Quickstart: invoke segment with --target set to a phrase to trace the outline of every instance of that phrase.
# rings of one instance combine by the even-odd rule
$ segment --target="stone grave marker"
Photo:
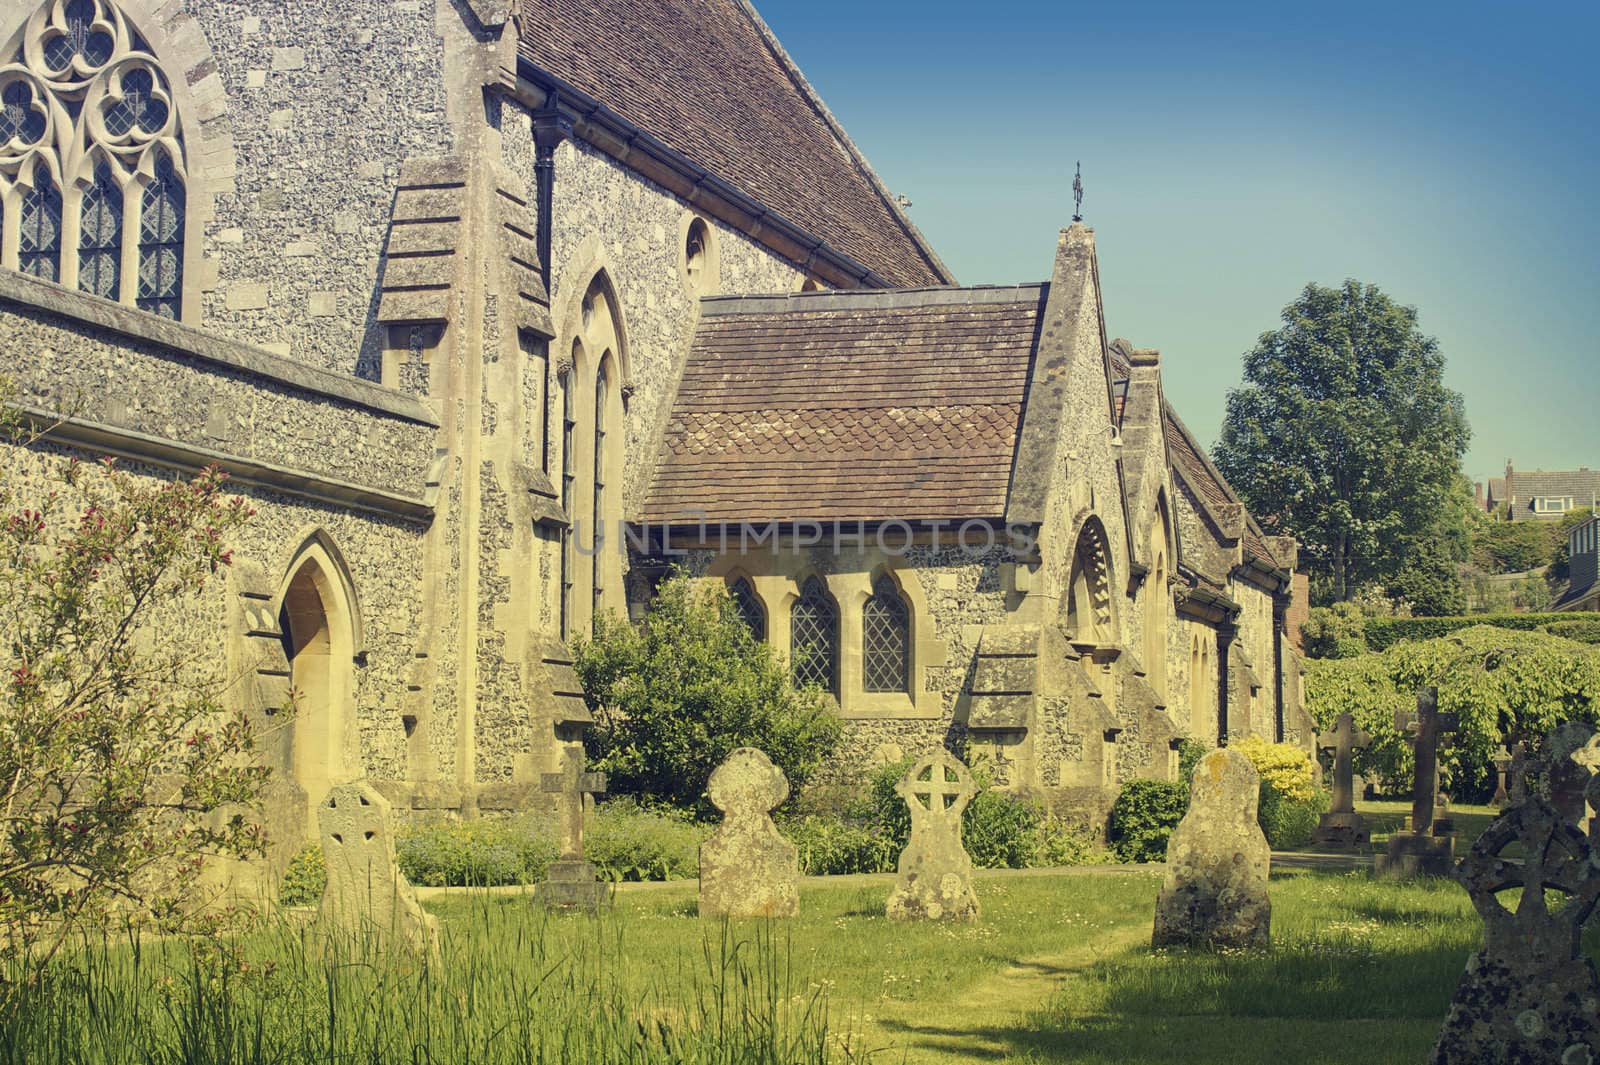
[[[437,920],[422,910],[413,889],[398,868],[395,856],[390,803],[381,795],[361,782],[336,785],[318,808],[318,823],[327,876],[318,920],[385,939],[398,938],[420,949],[432,949],[437,943]]]
[[[893,920],[950,919],[976,920],[980,909],[972,884],[972,863],[961,841],[962,813],[977,791],[968,768],[942,748],[916,763],[896,786],[896,791],[909,807],[912,825],[908,842],[899,859],[897,884],[886,904],[886,915]]]
[[[1374,868],[1378,875],[1394,878],[1406,878],[1423,875],[1448,876],[1453,866],[1454,836],[1433,831],[1438,787],[1438,747],[1442,735],[1458,728],[1457,714],[1437,712],[1437,689],[1427,688],[1419,692],[1415,714],[1396,713],[1396,726],[1407,731],[1415,756],[1413,807],[1409,831],[1397,831],[1391,835],[1385,854],[1377,857]]]
[[[604,793],[606,786],[604,774],[584,771],[584,756],[580,747],[569,747],[565,753],[562,772],[542,775],[542,790],[557,795],[562,837],[560,859],[549,866],[546,880],[536,885],[535,898],[548,908],[596,913],[607,896],[607,886],[598,880],[595,866],[585,858],[582,843],[586,801],[593,795]]]
[[[1557,726],[1545,736],[1537,756],[1540,795],[1570,821],[1582,827],[1586,814],[1585,789],[1594,772],[1593,762],[1600,762],[1600,751],[1591,751],[1590,746],[1596,739],[1595,730],[1585,722],[1569,721]]]
[[[1168,843],[1165,879],[1157,902],[1152,940],[1154,947],[1248,948],[1265,946],[1269,941],[1271,907],[1268,891],[1270,848],[1258,822],[1259,775],[1248,758],[1234,750],[1224,749],[1208,753],[1195,768],[1192,779],[1190,807]]]
[[[784,774],[758,749],[743,746],[730,753],[708,780],[707,795],[724,816],[722,823],[699,850],[699,915],[704,916],[757,917],[790,917],[798,914],[798,848],[779,833],[769,813],[786,799],[790,789]]]
[[[1371,735],[1355,728],[1352,714],[1345,713],[1338,716],[1332,733],[1317,736],[1318,750],[1330,750],[1334,752],[1332,798],[1329,812],[1322,815],[1313,838],[1316,843],[1334,847],[1352,848],[1370,842],[1370,831],[1364,819],[1354,810],[1353,763],[1354,751],[1367,748],[1372,741]]]
[[[1507,788],[1508,772],[1512,764],[1513,754],[1503,743],[1495,752],[1493,759],[1497,774],[1497,787],[1490,801],[1490,805],[1497,810],[1503,809],[1509,804],[1510,798]]]
[[[1594,967],[1580,952],[1581,929],[1600,898],[1600,869],[1590,843],[1574,825],[1541,797],[1531,796],[1501,813],[1475,844],[1456,872],[1484,922],[1484,947],[1469,959],[1429,1062],[1433,1065],[1485,1062],[1546,1062],[1573,1065],[1600,1062],[1600,986]],[[1520,890],[1514,911],[1507,908],[1512,890]],[[1550,906],[1551,894],[1560,896],[1558,907]]]

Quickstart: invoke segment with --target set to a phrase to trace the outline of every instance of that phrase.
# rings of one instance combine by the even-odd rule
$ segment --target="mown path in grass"
[[[1220,957],[1153,952],[1147,944],[1161,867],[1143,871],[1077,871],[978,878],[983,917],[975,925],[891,924],[881,914],[891,877],[851,878],[837,884],[809,880],[802,888],[802,916],[773,926],[787,950],[792,995],[826,994],[835,1038],[858,1060],[918,1065],[1007,1060],[1041,1063],[1216,1063],[1345,1062],[1391,1065],[1424,1061],[1468,954],[1480,942],[1481,928],[1464,891],[1449,881],[1396,884],[1373,881],[1366,873],[1281,872],[1273,877],[1273,949]],[[694,916],[694,885],[618,893],[616,911],[601,922],[631,962],[619,979],[640,990],[693,969],[723,928]],[[562,917],[551,928],[556,936],[592,936],[594,921]],[[761,925],[735,923],[726,930],[735,938],[755,936]],[[448,919],[455,899],[429,902]]]

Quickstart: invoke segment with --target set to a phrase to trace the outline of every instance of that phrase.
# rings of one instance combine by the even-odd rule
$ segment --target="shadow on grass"
[[[1054,997],[1018,1025],[984,1025],[984,1018],[957,1013],[936,1022],[890,1026],[919,1061],[918,1054],[965,1060],[1001,1059],[1008,1054],[1018,1061],[1091,1063],[1201,1063],[1362,1062],[1366,1065],[1411,1065],[1426,1058],[1469,954],[1480,945],[1480,926],[1458,888],[1455,895],[1428,885],[1391,886],[1356,877],[1331,878],[1308,874],[1274,887],[1275,907],[1282,903],[1271,950],[1215,954],[1152,950],[1144,944],[1078,967],[1037,964],[1036,971],[1059,980]]]

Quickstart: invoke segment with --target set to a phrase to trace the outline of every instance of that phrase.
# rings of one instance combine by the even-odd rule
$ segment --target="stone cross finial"
[[[1367,733],[1355,728],[1353,716],[1347,712],[1336,717],[1335,727],[1331,733],[1319,735],[1317,739],[1318,750],[1330,750],[1334,752],[1333,789],[1330,813],[1354,813],[1353,796],[1353,756],[1355,751],[1367,748],[1372,743],[1372,737]]]
[[[1522,1062],[1600,1062],[1600,1019],[1592,1005],[1600,996],[1600,982],[1591,963],[1580,952],[1581,931],[1600,898],[1600,871],[1588,839],[1547,801],[1534,795],[1500,813],[1455,871],[1484,922],[1484,948],[1469,960],[1430,1060],[1437,1065],[1471,1061]],[[1518,892],[1515,911],[1508,910],[1500,897],[1510,889]],[[1562,898],[1553,908],[1546,897],[1553,892]]]
[[[1396,712],[1395,727],[1407,734],[1407,741],[1414,750],[1415,769],[1411,832],[1425,835],[1432,826],[1436,811],[1436,799],[1439,792],[1438,750],[1444,734],[1455,732],[1459,726],[1458,714],[1437,711],[1437,688],[1428,687],[1418,693],[1416,712]]]
[[[903,920],[952,918],[973,919],[978,915],[978,902],[971,884],[972,864],[961,842],[962,813],[977,791],[968,768],[942,748],[915,764],[894,789],[908,805],[912,821],[909,840],[899,859],[897,884],[885,907],[889,918]]]
[[[562,772],[542,774],[541,784],[543,792],[557,794],[562,832],[562,846],[561,859],[566,860],[583,860],[582,842],[585,801],[587,796],[604,793],[607,785],[605,776],[600,773],[584,771],[584,756],[580,747],[569,747],[565,753]]]
[[[758,748],[742,747],[732,751],[710,777],[706,795],[725,816],[715,833],[700,847],[699,916],[763,917],[792,916],[798,914],[798,848],[779,833],[769,813],[786,799],[790,789],[784,774]]]

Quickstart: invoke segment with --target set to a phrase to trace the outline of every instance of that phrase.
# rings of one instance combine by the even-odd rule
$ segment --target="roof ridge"
[[[934,272],[955,285],[957,279],[890,192],[866,157],[833,114],[773,32],[749,0],[737,0],[737,5],[751,22],[787,76],[844,148],[858,169],[878,195],[892,216],[912,241]]]
[[[1010,285],[942,286],[914,288],[836,290],[759,294],[730,294],[701,297],[701,314],[705,317],[810,311],[877,309],[884,310],[905,310],[944,306],[957,307],[1033,302],[1048,288],[1048,281]]]

